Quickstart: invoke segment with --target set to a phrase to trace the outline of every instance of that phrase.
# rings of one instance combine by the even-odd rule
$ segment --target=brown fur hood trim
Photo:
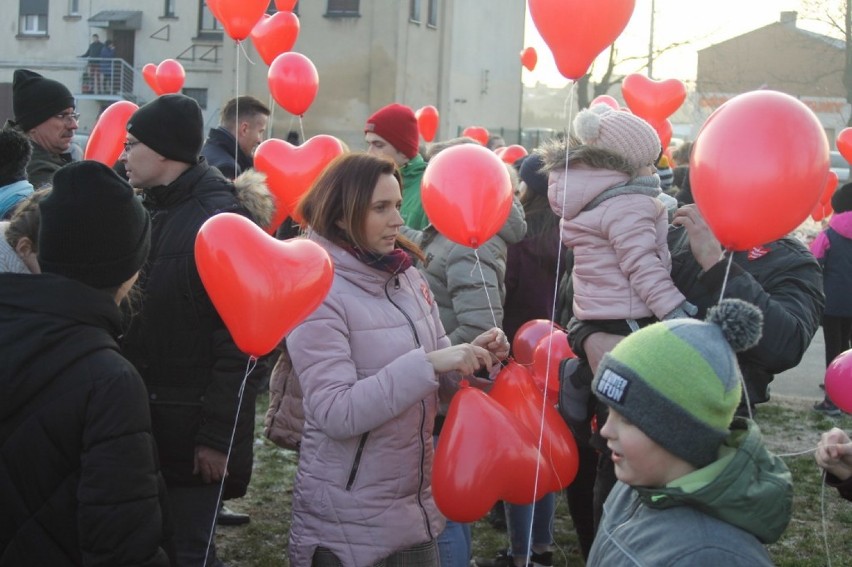
[[[253,169],[248,169],[234,180],[235,194],[241,205],[247,210],[258,225],[266,228],[270,223],[275,211],[275,200],[266,183],[266,174]]]
[[[623,172],[633,177],[635,173],[635,168],[629,164],[625,158],[613,152],[587,145],[578,144],[571,147],[569,159],[569,165],[581,163],[593,169],[605,169]],[[541,156],[544,164],[542,170],[546,172],[565,168],[566,151],[564,141],[558,140],[550,140],[534,151]]]

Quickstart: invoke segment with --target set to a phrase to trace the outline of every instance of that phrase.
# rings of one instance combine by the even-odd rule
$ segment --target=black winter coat
[[[69,566],[73,565],[138,566],[169,565],[164,536],[165,486],[159,473],[144,384],[131,364],[121,356],[115,339],[120,329],[120,312],[110,295],[75,281],[51,274],[34,275],[0,274],[0,444],[0,566]]]
[[[194,255],[195,238],[202,224],[215,214],[228,212],[249,216],[235,196],[234,185],[202,160],[169,185],[145,189],[144,202],[152,217],[152,239],[151,252],[137,283],[142,293],[140,312],[133,317],[123,343],[124,352],[140,372],[148,389],[153,428],[167,484],[202,485],[201,476],[193,474],[194,451],[198,444],[227,453],[238,405],[240,387],[246,371],[248,356],[239,351],[204,288],[196,267]],[[252,372],[247,382],[239,414],[239,420],[230,457],[225,492],[225,498],[242,496],[246,490],[252,471],[254,414],[259,372]]]
[[[235,153],[236,141],[234,136],[229,131],[222,127],[217,127],[209,131],[207,139],[200,154],[205,157],[209,165],[218,169],[227,179],[234,179],[240,174],[253,166],[253,160],[251,156],[247,156],[240,148],[237,152],[237,159],[235,167]]]

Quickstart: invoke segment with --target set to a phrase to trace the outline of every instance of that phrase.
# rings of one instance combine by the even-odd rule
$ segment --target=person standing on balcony
[[[76,111],[76,102],[70,90],[63,84],[26,69],[18,69],[14,71],[12,95],[14,119],[6,122],[5,127],[16,127],[27,135],[33,147],[32,155],[26,169],[29,182],[37,189],[43,185],[51,183],[54,174],[58,169],[74,160],[71,153],[71,148],[80,115]]]
[[[115,55],[114,41],[108,39],[104,44],[100,56],[101,60],[100,65],[100,71],[103,82],[103,91],[107,94],[114,94],[115,90],[113,67]]]
[[[87,67],[88,81],[84,80],[84,88],[89,85],[90,89],[89,92],[97,94],[101,89],[101,72],[100,63],[90,61]],[[91,42],[86,52],[78,57],[91,59],[102,57],[102,52],[104,45],[100,40],[98,34],[93,34]]]

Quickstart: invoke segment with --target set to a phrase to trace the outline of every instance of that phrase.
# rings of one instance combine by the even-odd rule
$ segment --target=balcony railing
[[[84,95],[104,96],[110,98],[117,97],[135,101],[134,87],[135,81],[139,79],[138,74],[127,62],[119,58],[87,58],[80,63],[80,87],[78,92]]]

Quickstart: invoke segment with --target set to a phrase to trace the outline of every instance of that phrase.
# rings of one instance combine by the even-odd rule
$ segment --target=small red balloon
[[[532,373],[536,384],[549,400],[557,401],[559,392],[559,368],[562,360],[576,357],[568,343],[567,334],[564,330],[557,329],[540,339],[533,353]]]
[[[266,64],[270,66],[278,55],[290,51],[296,43],[300,29],[300,23],[298,17],[290,11],[280,11],[271,16],[264,14],[262,18],[252,30],[251,35],[254,46]]]
[[[662,122],[674,113],[684,102],[687,94],[685,85],[678,79],[669,79],[660,81],[651,79],[640,74],[635,73],[627,76],[622,83],[622,94],[627,105],[634,114],[650,122]]]
[[[282,11],[292,11],[294,8],[298,0],[275,0],[275,5],[277,10]]]
[[[841,130],[837,136],[836,141],[836,145],[837,149],[846,160],[848,162],[852,162],[852,127],[848,127]]]
[[[239,349],[250,356],[259,357],[271,352],[294,327],[302,321],[321,304],[330,289],[333,278],[333,266],[330,258],[322,247],[308,239],[294,239],[282,241],[268,235],[246,217],[231,213],[223,213],[211,217],[201,227],[195,240],[195,260],[202,283]]]
[[[229,37],[237,41],[241,41],[247,38],[255,26],[261,19],[269,5],[269,0],[207,0],[208,6],[213,14],[221,23]]]
[[[98,161],[110,167],[114,165],[123,151],[123,144],[126,139],[126,126],[130,116],[139,108],[135,103],[128,101],[118,101],[107,107],[97,120],[86,145],[85,159]]]
[[[415,113],[420,134],[426,142],[432,142],[437,132],[439,124],[439,114],[437,108],[431,105],[427,105],[417,110]]]
[[[657,133],[660,140],[661,148],[668,148],[671,141],[673,131],[671,122],[667,119],[664,119],[659,121],[655,120],[649,120],[648,122]]]
[[[160,90],[160,94],[171,94],[180,92],[185,82],[185,71],[181,63],[173,59],[166,59],[159,64],[156,69],[156,82]]]
[[[504,225],[512,207],[513,190],[507,167],[494,153],[482,146],[474,144],[461,144],[444,150],[430,160],[423,175],[421,187],[421,197],[424,209],[430,221],[438,231],[447,238],[462,245],[477,248],[497,233]]]
[[[464,129],[461,136],[469,137],[475,140],[481,144],[481,145],[486,146],[488,142],[490,135],[489,131],[486,128],[477,126],[471,126]]]
[[[520,56],[521,62],[524,67],[530,71],[534,70],[537,64],[538,58],[536,49],[531,46],[526,48],[520,52]]]
[[[616,99],[609,95],[599,95],[592,100],[589,107],[599,104],[604,104],[610,107],[615,110],[619,110],[620,106]]]
[[[825,389],[828,396],[835,405],[846,413],[852,413],[852,350],[847,350],[838,355],[829,365],[826,371],[825,378]]]
[[[555,330],[562,328],[557,324],[547,319],[535,319],[526,322],[517,329],[512,341],[512,352],[514,360],[522,365],[529,366],[533,364],[533,355],[536,347],[541,339]]]
[[[514,144],[505,147],[504,151],[499,154],[499,156],[503,162],[512,165],[518,160],[528,155],[527,149],[520,145]]]
[[[143,66],[142,73],[144,79],[146,83],[156,95],[164,94],[157,82],[156,74],[157,72],[157,64],[149,63]]]
[[[268,86],[273,97],[279,105],[292,114],[302,116],[311,106],[318,92],[319,78],[315,65],[306,56],[295,52],[288,52],[277,56],[270,66],[268,73]]]

